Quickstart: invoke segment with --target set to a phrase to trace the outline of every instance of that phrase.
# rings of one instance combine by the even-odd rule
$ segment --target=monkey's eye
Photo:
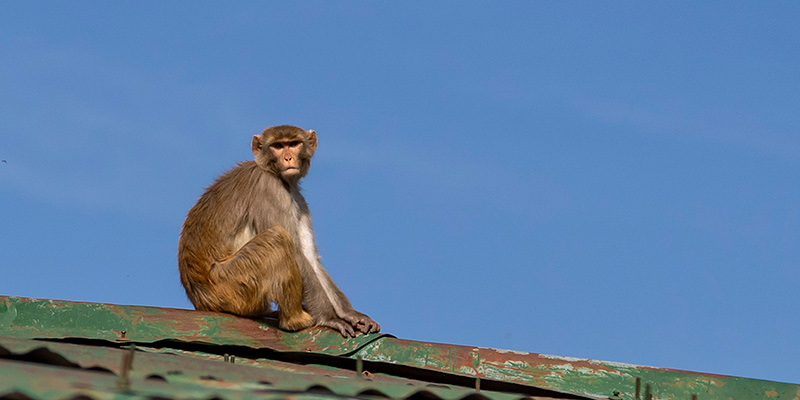
[[[287,144],[291,147],[296,147],[303,143],[301,142],[303,141],[297,140],[293,141]]]
[[[284,143],[280,142],[276,142],[269,145],[269,147],[273,149],[278,150],[282,149],[284,147]]]

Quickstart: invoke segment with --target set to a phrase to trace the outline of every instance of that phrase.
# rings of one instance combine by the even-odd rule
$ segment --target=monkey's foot
[[[346,321],[342,319],[336,318],[331,319],[321,320],[317,322],[318,325],[328,327],[340,332],[341,335],[345,337],[356,337],[356,332],[351,324]]]
[[[313,319],[309,313],[303,311],[293,316],[285,316],[281,315],[279,321],[279,327],[284,330],[291,331],[296,331],[312,326],[314,323]]]

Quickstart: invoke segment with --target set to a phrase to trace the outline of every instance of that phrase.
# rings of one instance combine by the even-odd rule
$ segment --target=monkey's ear
[[[260,135],[255,135],[252,140],[252,144],[251,145],[253,154],[257,157],[261,154],[262,149],[263,145],[261,141]]]
[[[312,129],[310,129],[306,131],[307,135],[307,141],[312,153],[316,151],[318,142],[316,132]]]

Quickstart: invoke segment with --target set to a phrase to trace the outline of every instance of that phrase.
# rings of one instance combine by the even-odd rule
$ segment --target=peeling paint
[[[544,354],[540,354],[540,357],[550,359],[565,361],[571,362],[582,361],[586,361],[586,359],[564,356],[560,356]]]
[[[617,389],[624,399],[634,399],[637,377],[641,380],[641,388],[648,386],[655,399],[690,399],[693,394],[700,400],[722,399],[751,400],[778,398],[800,400],[800,385],[642,366],[631,364],[503,350],[402,340],[384,334],[362,335],[348,339],[328,329],[315,328],[294,333],[279,331],[273,321],[238,318],[227,314],[160,308],[30,299],[0,296],[0,345],[17,352],[32,350],[28,346],[46,343],[29,339],[50,339],[73,338],[107,341],[110,346],[117,346],[121,331],[126,331],[126,339],[144,347],[143,352],[176,359],[157,359],[165,365],[150,369],[168,381],[190,386],[185,399],[206,399],[217,396],[224,400],[271,397],[262,393],[256,397],[248,391],[265,389],[258,379],[286,381],[286,390],[304,390],[319,384],[339,395],[354,396],[364,390],[375,390],[397,399],[425,391],[446,400],[458,400],[476,392],[463,388],[429,387],[425,384],[409,389],[405,379],[394,378],[393,384],[363,384],[391,379],[370,371],[375,380],[354,379],[356,372],[332,367],[284,364],[273,360],[238,358],[236,364],[223,363],[219,355],[192,351],[161,349],[154,345],[168,340],[180,343],[198,343],[208,346],[232,346],[239,349],[266,349],[276,352],[316,353],[345,359],[359,356],[371,363],[395,364],[440,373],[512,383],[606,399]],[[84,347],[80,350],[58,350],[85,369],[97,365],[114,372],[119,370],[121,349]],[[225,379],[206,382],[197,374],[169,375],[167,366],[176,361],[186,367],[183,357],[190,357],[215,375]],[[98,388],[105,380],[67,380],[81,386],[92,399],[107,399],[109,394]],[[24,373],[13,369],[21,363],[0,360],[0,374],[10,374],[19,378]],[[146,361],[134,368],[132,388],[159,385],[140,382]],[[73,386],[70,390],[51,397],[36,392],[35,400],[59,400],[70,397],[62,393],[76,393]],[[244,382],[234,374],[251,374],[239,368],[255,368],[260,378]],[[11,380],[0,378],[0,397],[4,388],[21,387],[25,390],[33,390],[26,386],[12,386]],[[137,396],[167,397],[154,389]],[[483,390],[492,399],[499,399],[502,395]],[[137,362],[152,358],[137,355]],[[34,382],[23,375],[24,382]]]
[[[496,351],[501,354],[511,354],[527,356],[528,355],[532,353],[527,352],[517,351],[513,350],[493,349]]]
[[[127,331],[126,338],[134,342],[149,343],[167,339],[192,342],[201,342],[222,345],[235,345],[286,351],[313,351],[333,355],[350,353],[379,337],[386,336],[381,334],[362,335],[344,340],[340,334],[325,328],[313,328],[298,332],[285,332],[277,329],[275,321],[240,318],[228,314],[174,309],[73,302],[0,296],[0,303],[6,307],[0,307],[0,334],[14,337],[33,338],[60,338],[77,337],[115,341],[119,338],[119,331]],[[13,323],[15,329],[9,329]]]
[[[463,366],[458,369],[458,371],[459,373],[471,376],[477,376],[477,371],[474,369],[469,367]]]

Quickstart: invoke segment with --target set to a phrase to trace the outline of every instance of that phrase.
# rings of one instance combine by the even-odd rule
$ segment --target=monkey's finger
[[[371,333],[376,333],[380,331],[380,327],[378,323],[368,318],[364,318],[366,319],[361,319],[356,322],[356,328],[361,332],[366,333],[364,334]]]
[[[370,333],[371,326],[366,322],[368,321],[359,320],[354,325],[357,330],[365,334]]]
[[[377,322],[373,321],[371,321],[372,323],[370,326],[370,332],[372,333],[376,333],[380,332],[380,326]]]
[[[375,333],[381,332],[380,331],[380,326],[377,322],[373,321],[370,322],[372,322],[370,330],[370,332]]]

